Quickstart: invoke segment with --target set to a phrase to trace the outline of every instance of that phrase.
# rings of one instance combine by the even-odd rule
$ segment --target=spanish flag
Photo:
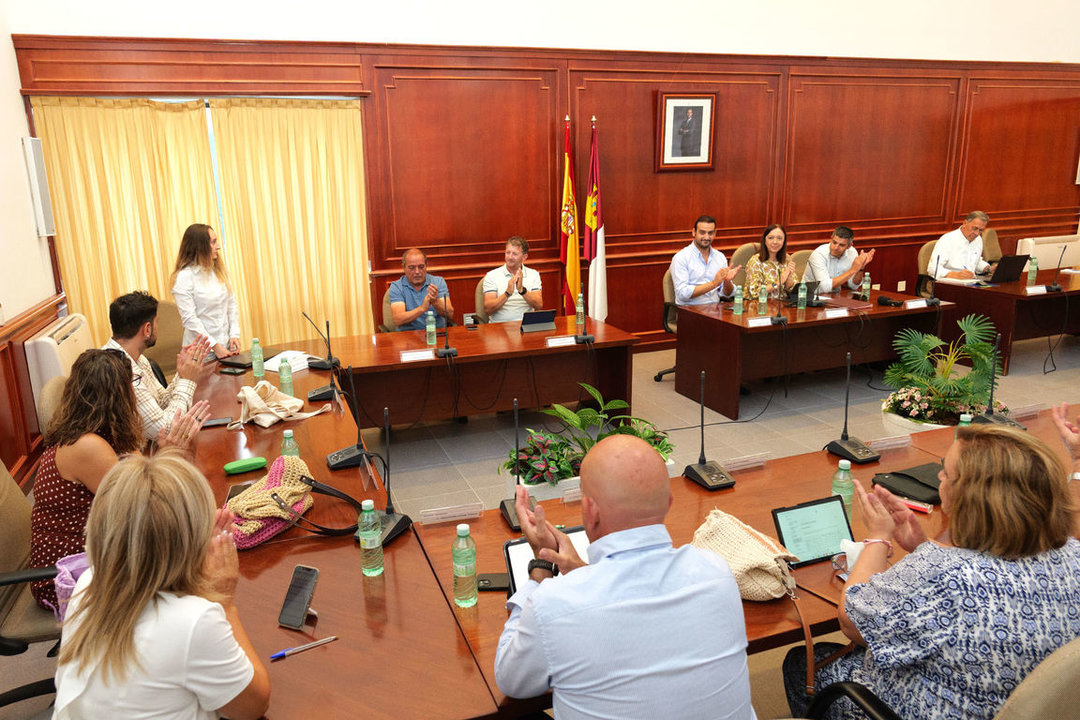
[[[580,271],[580,253],[577,222],[577,212],[574,189],[574,179],[571,148],[570,129],[570,120],[568,115],[565,120],[564,168],[563,191],[559,214],[559,221],[561,248],[560,259],[565,268],[564,283],[565,314],[574,315],[576,311],[576,297],[581,292]]]

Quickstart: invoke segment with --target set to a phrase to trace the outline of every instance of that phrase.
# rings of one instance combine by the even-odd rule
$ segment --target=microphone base
[[[318,402],[333,399],[337,391],[332,384],[314,389],[308,392],[307,399],[310,402]]]
[[[1056,282],[1046,285],[1047,292],[1062,292],[1062,286]]]
[[[504,499],[500,502],[500,512],[503,519],[512,531],[521,531],[519,516],[516,511],[516,502],[514,498]],[[529,507],[532,511],[536,506],[536,501],[531,495],[529,498]]]
[[[436,349],[436,356],[440,358],[449,357],[456,357],[458,353],[457,349],[453,347],[444,347]]]
[[[328,359],[322,358],[324,359],[309,358],[308,363],[308,368],[316,370],[329,370],[340,366],[340,360],[334,356]]]
[[[814,307],[812,308],[824,307],[825,305],[824,301],[819,299],[808,299],[805,307]]]
[[[828,452],[857,464],[871,463],[880,460],[880,454],[861,441],[853,437],[831,441],[825,448]]]
[[[360,445],[353,445],[331,453],[326,456],[326,461],[330,470],[338,470],[356,467],[361,465],[367,453],[362,449]]]
[[[1026,430],[1026,426],[1019,423],[1002,414],[994,413],[985,413],[972,417],[972,424],[995,424],[1013,427]]]
[[[931,297],[926,299],[927,306],[935,307],[940,305],[941,300],[935,297]]]
[[[398,513],[390,513],[382,511],[377,512],[380,519],[382,532],[381,533],[381,542],[384,547],[406,531],[412,526],[412,521],[410,517],[406,515]]]
[[[590,334],[575,334],[575,344],[590,344],[595,342],[595,337]]]
[[[720,464],[714,461],[708,461],[703,464],[694,464],[684,467],[683,475],[692,481],[711,491],[732,488],[735,484],[735,479]]]
[[[788,319],[783,316],[773,316],[771,320],[771,325],[784,325],[788,323]]]

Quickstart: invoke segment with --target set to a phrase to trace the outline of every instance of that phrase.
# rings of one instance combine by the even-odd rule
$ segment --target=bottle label
[[[454,576],[464,577],[474,575],[476,571],[475,568],[475,563],[458,563],[456,561],[453,565]]]
[[[379,532],[370,536],[361,535],[360,540],[360,545],[362,549],[378,549],[381,545]]]

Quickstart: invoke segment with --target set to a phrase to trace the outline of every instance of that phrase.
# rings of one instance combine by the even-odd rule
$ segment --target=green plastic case
[[[263,468],[267,465],[266,459],[260,456],[242,459],[230,462],[224,465],[224,472],[229,475],[242,473]]]

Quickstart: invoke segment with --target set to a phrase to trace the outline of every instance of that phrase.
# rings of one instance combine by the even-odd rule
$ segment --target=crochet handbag
[[[714,509],[695,532],[692,545],[721,555],[727,562],[736,580],[743,600],[766,601],[789,595],[794,591],[795,582],[787,562],[797,560],[778,541],[761,533],[737,518],[718,509]]]
[[[347,494],[311,478],[306,463],[297,456],[281,456],[274,461],[267,475],[228,501],[225,506],[235,514],[233,533],[236,547],[241,550],[254,547],[295,525],[306,531],[325,536],[337,536],[355,533],[358,524],[343,528],[328,528],[301,517],[315,503],[311,493],[319,493],[339,498],[353,506],[359,516],[361,503]]]
[[[294,420],[305,419],[330,410],[330,404],[326,404],[316,412],[299,412],[304,403],[302,399],[285,394],[265,380],[260,380],[254,387],[242,386],[236,397],[241,404],[240,418],[230,423],[228,429],[233,430],[240,429],[246,422],[253,421],[261,427],[268,427],[281,420]]]

